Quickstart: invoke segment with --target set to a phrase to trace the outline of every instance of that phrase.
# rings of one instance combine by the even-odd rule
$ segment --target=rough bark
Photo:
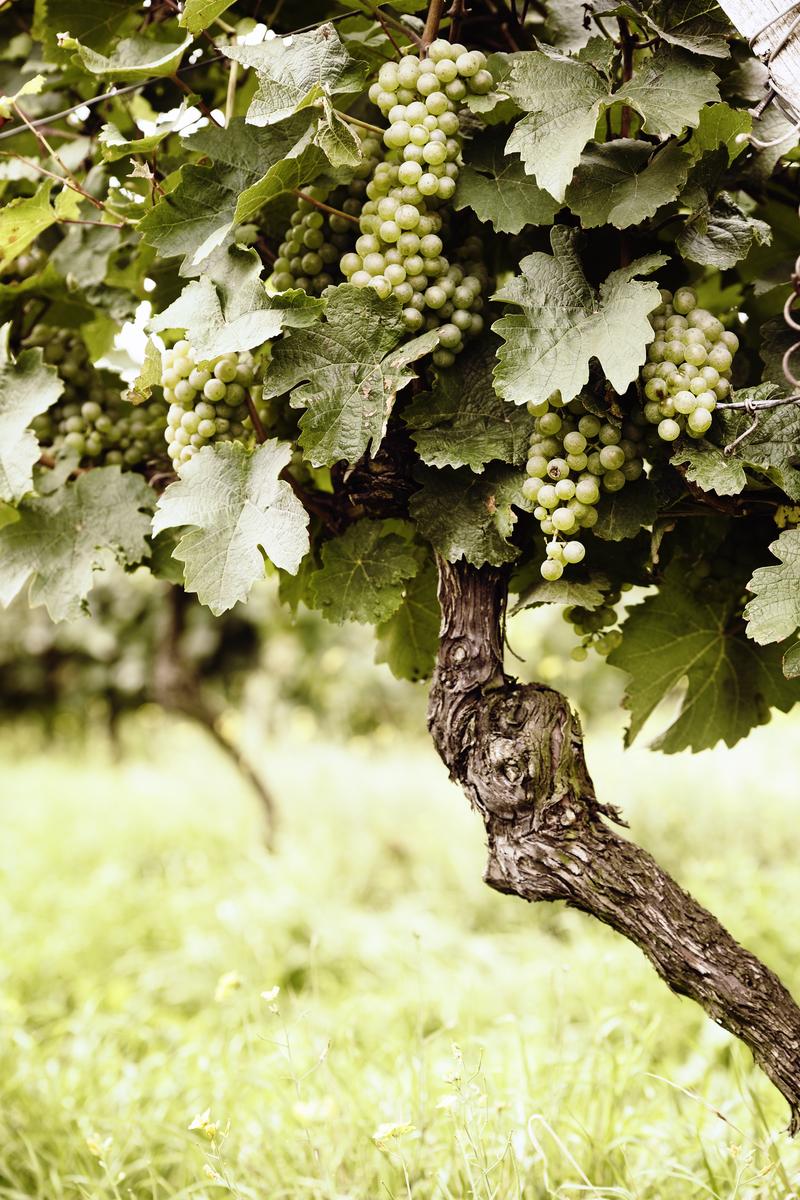
[[[649,855],[613,827],[623,823],[616,810],[597,801],[585,761],[580,723],[562,694],[540,684],[520,685],[503,672],[503,642],[507,584],[503,571],[439,562],[442,638],[429,706],[429,726],[440,756],[485,822],[488,841],[487,883],[495,889],[529,900],[560,900],[597,918],[637,944],[672,991],[695,1000],[719,1024],[742,1040],[790,1105],[790,1133],[800,1132],[800,1009],[775,974],[736,941],[713,916],[681,888]]]

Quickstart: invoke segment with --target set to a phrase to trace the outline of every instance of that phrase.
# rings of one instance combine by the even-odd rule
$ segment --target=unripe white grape
[[[681,432],[680,426],[675,420],[667,418],[661,421],[658,426],[658,436],[663,440],[669,442],[675,441],[679,437]]]
[[[552,559],[545,559],[540,566],[540,572],[545,581],[554,582],[561,578],[563,574],[563,567],[560,561]]]
[[[431,44],[428,49],[428,56],[432,64],[435,64],[442,60],[451,59],[453,56],[453,47],[449,41],[443,38],[437,38]]]
[[[468,80],[468,86],[470,91],[476,94],[481,95],[488,94],[494,86],[494,80],[490,71],[486,69],[480,70]],[[455,86],[452,83],[450,87]]]
[[[685,315],[695,309],[697,304],[697,298],[695,293],[689,288],[680,288],[676,291],[672,300],[672,305],[676,313]]]
[[[712,423],[712,415],[710,411],[703,407],[698,407],[695,411],[690,414],[687,419],[687,426],[690,432],[698,436],[700,436],[708,430]]]
[[[572,540],[566,543],[563,548],[563,557],[567,563],[576,564],[580,562],[584,559],[586,551],[584,545],[580,542]]]

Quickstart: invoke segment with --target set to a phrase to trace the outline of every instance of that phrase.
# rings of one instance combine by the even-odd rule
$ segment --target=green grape
[[[108,465],[121,464],[132,467],[144,466],[163,457],[163,435],[167,413],[166,405],[158,399],[136,407],[123,398],[119,380],[97,369],[91,362],[85,345],[77,332],[37,325],[23,341],[23,346],[39,346],[45,348],[45,357],[54,362],[64,384],[63,394],[53,407],[33,421],[31,427],[43,449],[57,456],[65,450],[77,454],[88,465]]]
[[[255,438],[246,389],[253,385],[257,376],[255,360],[249,352],[224,354],[212,360],[198,362],[189,343],[183,339],[162,354],[162,385],[169,404],[164,435],[167,446],[167,454],[177,469],[191,459],[197,450],[214,441],[244,441],[248,445],[254,444]],[[252,399],[257,414],[263,422],[267,413],[260,396],[260,388],[254,387]]]
[[[542,569],[544,578],[557,578],[547,563],[556,559],[562,568],[582,562],[586,547],[574,535],[580,530],[590,530],[598,520],[597,506],[602,490],[613,493],[641,475],[643,468],[639,443],[641,437],[637,426],[630,422],[622,430],[609,422],[604,423],[587,411],[580,396],[564,407],[559,393],[546,399],[529,401],[528,408],[535,419],[535,431],[530,442],[523,493],[528,500],[536,502],[533,514],[544,534],[553,538],[547,549],[548,558]]]
[[[658,437],[669,444],[684,434],[700,438],[711,426],[713,412],[718,402],[727,398],[731,390],[730,379],[733,357],[740,343],[737,336],[724,330],[721,322],[708,311],[697,307],[697,296],[691,288],[679,288],[674,297],[667,291],[662,291],[662,303],[651,316],[651,324],[656,335],[648,350],[648,364],[641,373],[645,401],[643,415],[646,422],[657,427]]]

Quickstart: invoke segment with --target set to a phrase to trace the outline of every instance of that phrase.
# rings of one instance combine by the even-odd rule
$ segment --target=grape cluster
[[[337,190],[328,197],[318,188],[308,187],[305,192],[311,199],[300,198],[279,248],[270,283],[275,291],[297,288],[318,296],[328,287],[339,281],[339,263],[343,255],[352,248],[356,226],[354,219],[360,215],[368,180],[380,160],[382,145],[374,135],[366,134],[360,138],[363,158],[349,184]],[[329,213],[313,204],[315,199],[341,211]]]
[[[161,382],[165,399],[169,405],[165,433],[168,455],[176,466],[188,461],[197,450],[213,441],[243,441],[250,445],[256,438],[247,402],[249,393],[256,381],[257,367],[253,355],[247,352],[225,354],[211,360],[198,361],[188,340],[180,340],[163,353]],[[258,417],[264,418],[259,396],[253,394],[252,399]]]
[[[531,438],[523,492],[527,499],[535,501],[534,515],[543,533],[551,539],[546,548],[547,556],[540,569],[544,580],[553,581],[560,579],[566,565],[578,563],[585,557],[585,546],[575,536],[579,530],[593,528],[598,518],[596,507],[603,491],[614,493],[642,475],[641,428],[629,422],[622,429],[588,411],[580,396],[564,407],[559,393],[554,393],[548,400],[528,403],[528,410],[536,418],[534,434]]]
[[[91,364],[86,346],[78,335],[66,329],[37,325],[23,341],[25,347],[42,346],[45,361],[56,368],[64,384],[64,391],[55,405],[34,419],[31,426],[41,446],[56,453],[66,450],[96,465],[117,465],[136,467],[159,457],[166,420],[166,406],[158,399],[136,407],[123,399],[118,383],[113,384]]]
[[[662,289],[662,303],[650,318],[656,336],[648,350],[648,361],[641,371],[645,397],[644,414],[648,423],[657,426],[658,437],[664,442],[674,442],[683,432],[699,439],[711,426],[713,412],[718,402],[727,399],[731,393],[730,377],[733,357],[740,343],[736,334],[725,330],[721,322],[708,310],[697,307],[697,296],[691,288],[683,287],[672,293]]]
[[[624,583],[607,591],[604,596],[604,602],[601,606],[591,609],[581,606],[570,606],[565,609],[563,615],[581,641],[571,652],[572,659],[577,662],[584,661],[587,657],[589,649],[593,649],[604,658],[622,642],[622,632],[617,628],[618,618],[616,606],[622,598],[622,593],[631,589],[632,584]]]
[[[451,263],[444,253],[445,220],[439,208],[454,196],[461,157],[461,125],[456,106],[469,94],[486,94],[494,84],[483,54],[437,38],[423,60],[407,54],[397,63],[384,63],[368,95],[390,122],[383,138],[388,154],[373,170],[359,222],[360,234],[354,250],[341,257],[341,272],[355,287],[372,287],[382,299],[394,294],[403,305],[403,321],[411,334],[426,328],[440,328],[440,345],[433,357],[438,366],[450,366],[467,337],[483,329],[481,293],[486,283],[486,273],[480,262],[480,242],[468,248],[465,263]]]

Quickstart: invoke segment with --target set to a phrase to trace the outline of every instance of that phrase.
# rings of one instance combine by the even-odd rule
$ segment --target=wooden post
[[[719,4],[742,35],[749,39],[756,37],[754,52],[765,61],[788,36],[787,40],[769,64],[770,74],[777,90],[791,107],[800,123],[800,4],[791,4],[791,0],[719,0]]]

